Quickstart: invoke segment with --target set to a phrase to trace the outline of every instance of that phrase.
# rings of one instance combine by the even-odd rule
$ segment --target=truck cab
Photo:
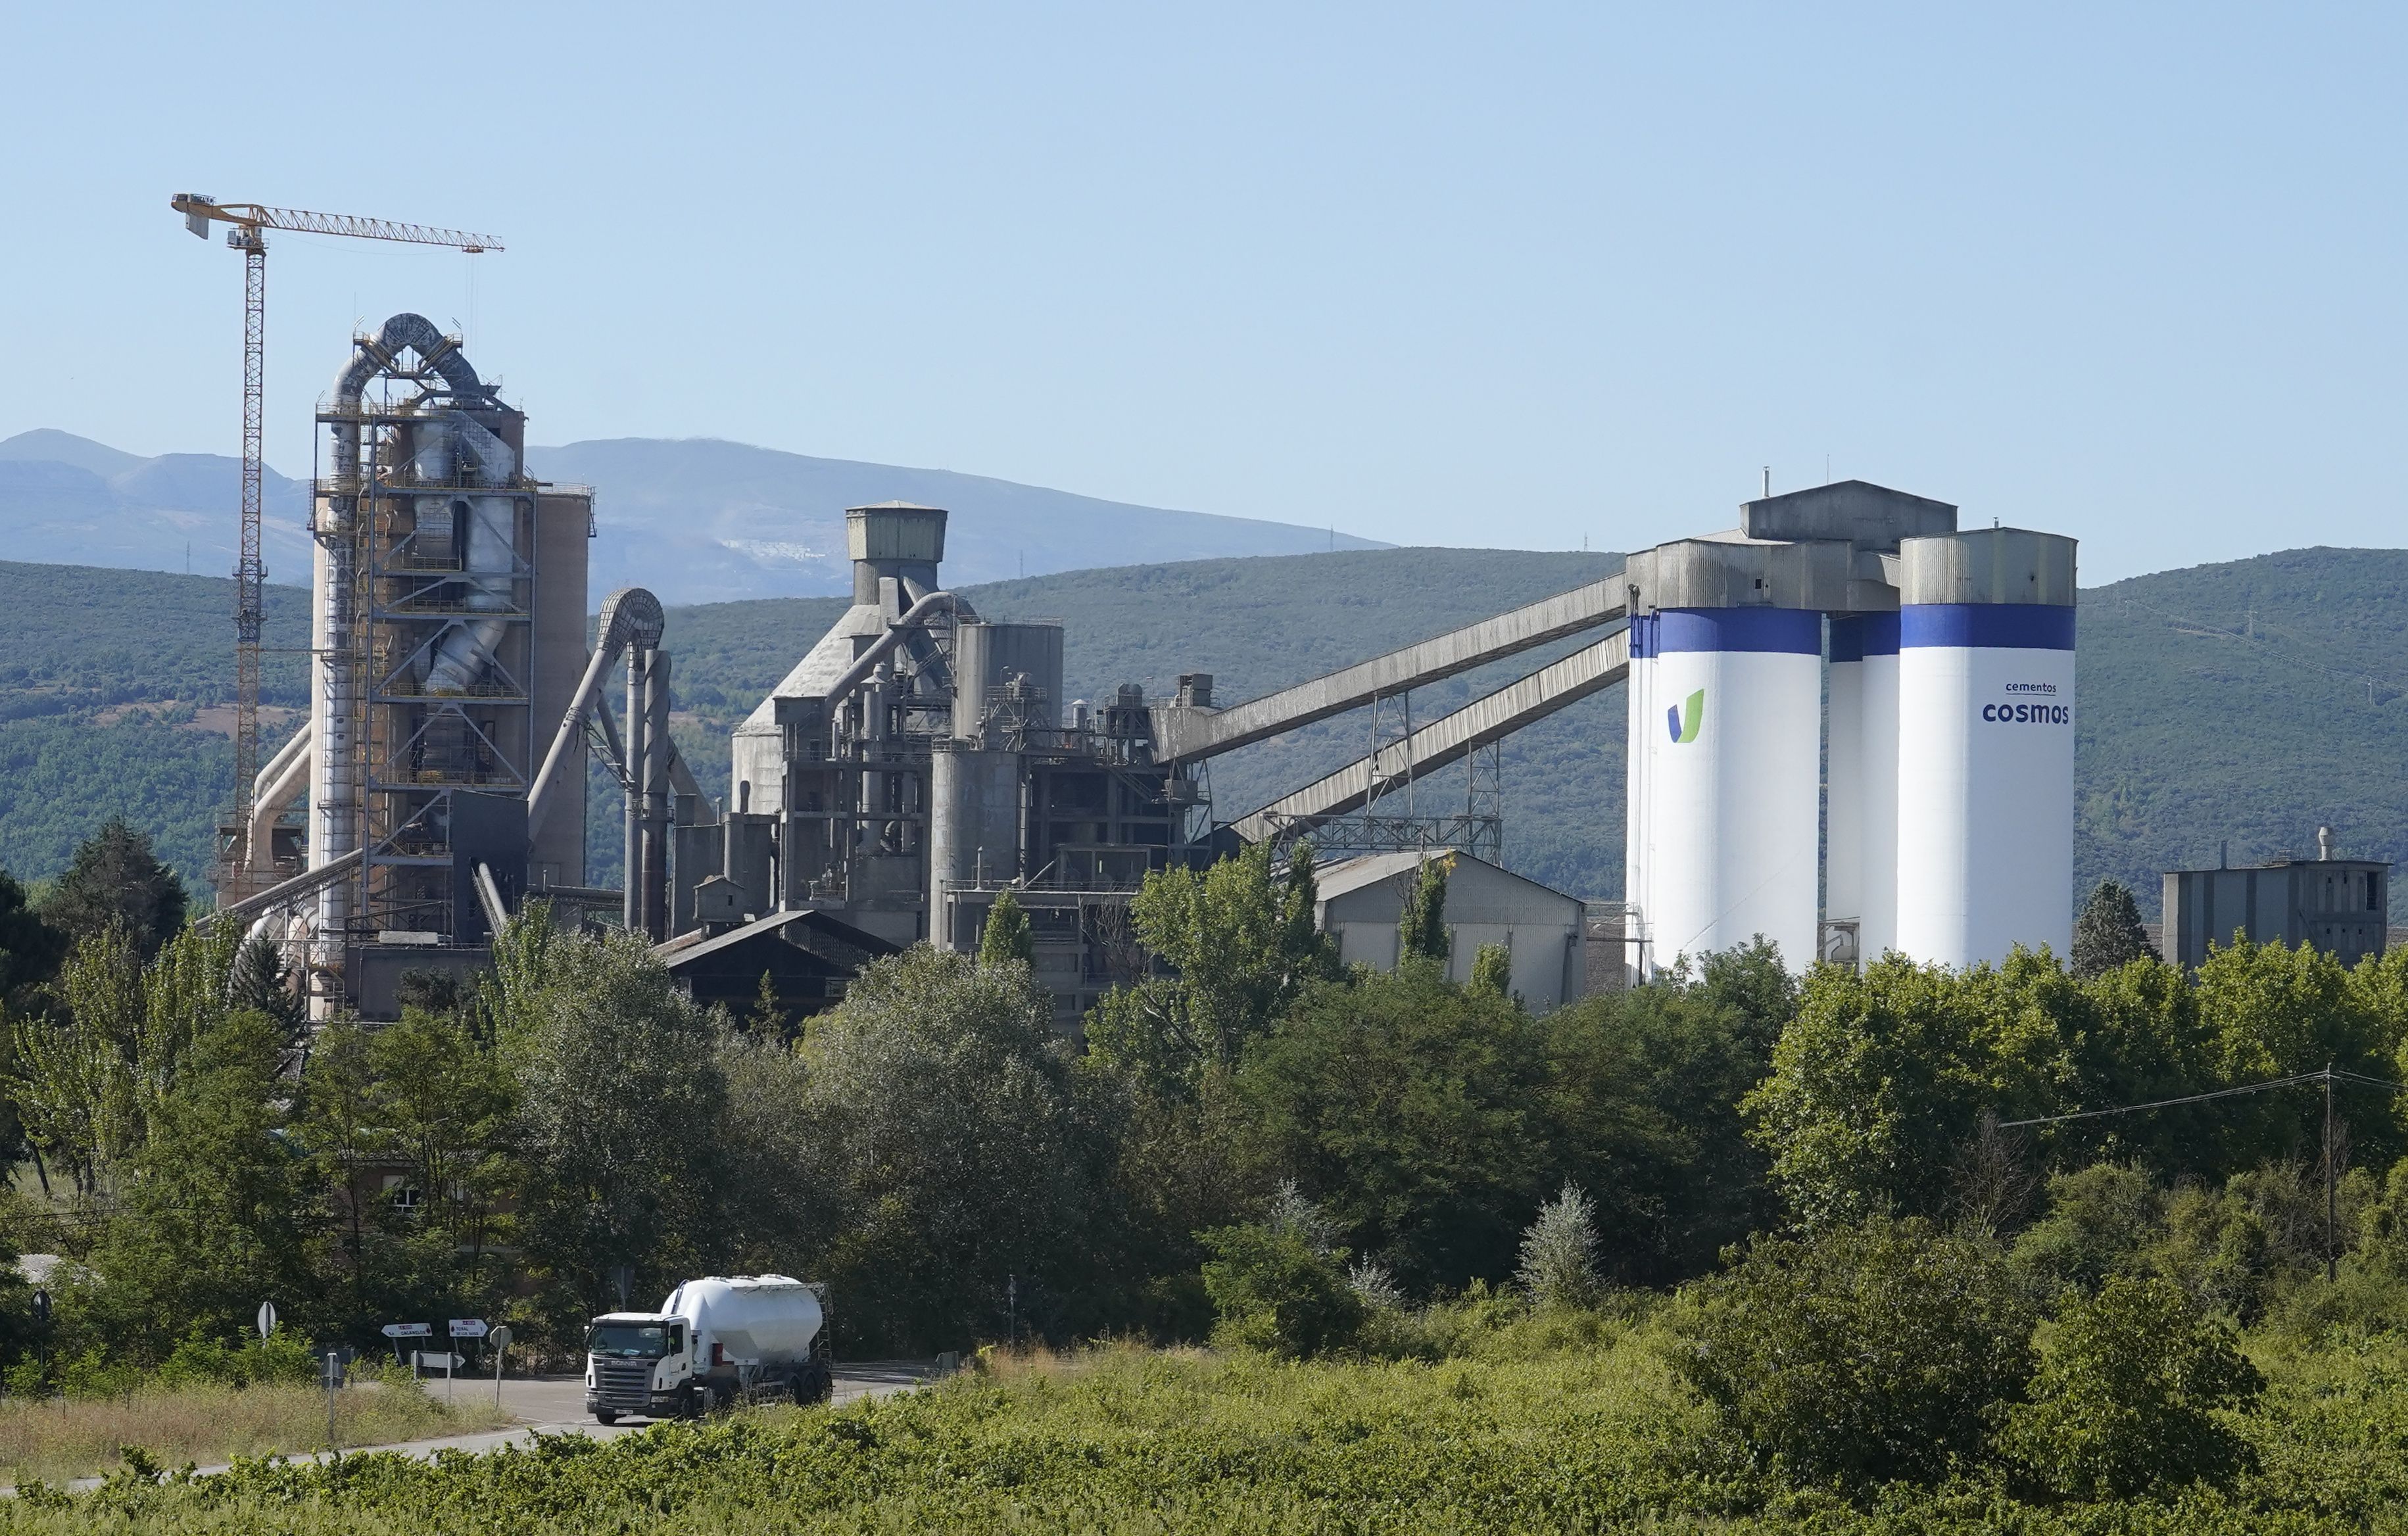
[[[586,1340],[585,1407],[601,1424],[613,1424],[622,1416],[682,1417],[743,1401],[781,1399],[805,1404],[827,1400],[833,1390],[833,1368],[825,1326],[825,1286],[772,1274],[703,1278],[680,1284],[656,1313],[610,1312],[591,1320]]]
[[[585,1407],[602,1425],[613,1424],[623,1414],[654,1417],[690,1416],[705,1407],[695,1381],[692,1328],[686,1318],[657,1313],[612,1313],[592,1319],[586,1343]]]

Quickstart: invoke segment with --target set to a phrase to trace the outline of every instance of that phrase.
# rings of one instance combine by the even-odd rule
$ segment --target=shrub
[[[1345,1249],[1318,1250],[1297,1224],[1244,1224],[1198,1234],[1214,1257],[1202,1266],[1204,1285],[1217,1313],[1215,1342],[1292,1357],[1310,1357],[1352,1342],[1368,1315],[1366,1304],[1349,1284]]]
[[[1733,1270],[1686,1288],[1672,1316],[1674,1369],[1702,1396],[1725,1429],[1756,1459],[1799,1483],[1832,1483],[1855,1489],[1891,1480],[1934,1482],[1979,1456],[1995,1404],[2019,1398],[2031,1371],[2029,1338],[2037,1308],[1993,1242],[1937,1231],[1923,1221],[1877,1218],[1806,1240],[1757,1238]]]
[[[2040,1483],[2061,1495],[2083,1499],[2127,1498],[2159,1486],[2229,1482],[2249,1461],[2249,1445],[2214,1414],[2217,1409],[2247,1406],[2263,1392],[2264,1379],[2239,1352],[2229,1328],[2202,1314],[2179,1287],[2160,1278],[2109,1278],[2095,1298],[2073,1298],[2044,1335],[2030,1400],[2007,1410],[2001,1445]]]
[[[1583,1307],[1595,1302],[1600,1289],[1596,1265],[1597,1240],[1592,1201],[1576,1186],[1567,1181],[1557,1198],[1542,1206],[1523,1239],[1517,1277],[1534,1303],[1541,1307]]]

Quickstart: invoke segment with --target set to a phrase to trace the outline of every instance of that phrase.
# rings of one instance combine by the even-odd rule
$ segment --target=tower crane
[[[236,571],[236,685],[234,841],[222,850],[221,899],[239,899],[257,880],[261,859],[245,846],[259,761],[259,686],[265,570],[262,550],[265,267],[267,229],[448,247],[474,254],[504,248],[487,236],[377,219],[219,201],[211,194],[180,193],[170,199],[192,235],[207,239],[213,223],[227,223],[226,244],[245,255],[245,299],[239,553]]]

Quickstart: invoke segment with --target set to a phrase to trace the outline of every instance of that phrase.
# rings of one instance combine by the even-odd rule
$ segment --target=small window
[[[2367,911],[2372,912],[2379,912],[2382,906],[2381,896],[2381,876],[2379,872],[2370,872],[2367,876]]]

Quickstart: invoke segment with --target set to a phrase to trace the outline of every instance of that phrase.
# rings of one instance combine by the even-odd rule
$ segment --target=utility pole
[[[2324,1120],[2325,1240],[2329,1285],[2337,1279],[2335,1164],[2336,1160],[2335,1131],[2333,1116],[2333,1067],[2329,1060],[2324,1075]]]

